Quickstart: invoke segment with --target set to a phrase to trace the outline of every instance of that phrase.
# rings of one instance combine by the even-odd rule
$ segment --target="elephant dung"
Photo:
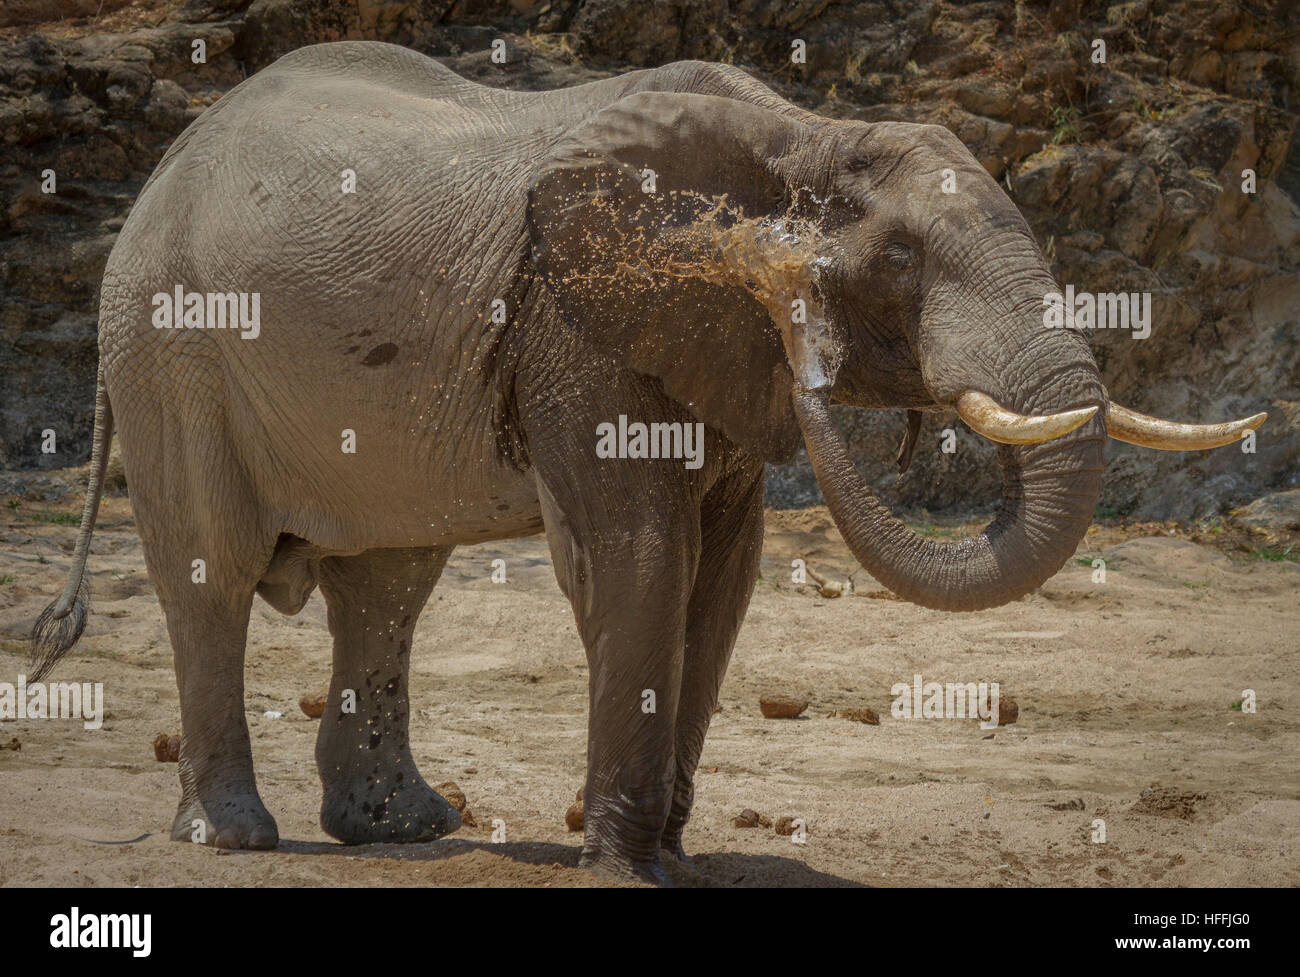
[[[155,739],[153,744],[156,760],[160,762],[168,762],[173,763],[178,762],[180,749],[181,739],[180,735],[171,735],[161,732]]]
[[[448,781],[441,783],[435,787],[435,791],[441,795],[453,807],[459,812],[463,812],[467,804],[466,796],[455,782]]]
[[[998,709],[998,726],[1013,724],[1017,721],[1019,712],[1017,703],[1012,699],[1008,697],[1000,697]]]
[[[805,711],[808,706],[808,700],[781,695],[765,695],[760,697],[759,703],[762,714],[765,718],[796,718]]]
[[[784,836],[794,835],[796,818],[789,816],[782,816],[777,822],[774,829],[776,834]],[[803,828],[805,835],[806,833],[806,827]]]
[[[740,828],[767,827],[772,827],[771,819],[751,809],[745,809],[733,819],[733,825]]]
[[[303,695],[299,701],[299,705],[304,714],[313,719],[319,719],[322,715],[324,711],[327,699],[327,693]]]
[[[880,724],[879,716],[876,712],[868,708],[860,709],[849,709],[838,711],[838,717],[843,719],[855,721],[865,724],[876,725]]]
[[[584,787],[577,791],[575,803],[568,808],[565,815],[565,822],[570,832],[582,831],[584,827]]]
[[[467,799],[460,787],[454,782],[448,781],[435,786],[435,791],[443,797],[461,816],[462,824],[468,827],[477,827],[477,822],[467,807]]]

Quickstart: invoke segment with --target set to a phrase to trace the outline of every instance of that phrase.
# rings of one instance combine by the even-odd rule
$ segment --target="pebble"
[[[569,831],[573,832],[582,831],[584,827],[584,787],[577,791],[575,803],[566,811],[565,821]]]
[[[772,823],[770,819],[751,809],[745,809],[733,819],[733,825],[740,828],[765,827],[771,827]]]
[[[765,718],[796,718],[807,709],[809,702],[805,699],[798,699],[783,695],[765,695],[760,697],[759,703],[762,714]]]

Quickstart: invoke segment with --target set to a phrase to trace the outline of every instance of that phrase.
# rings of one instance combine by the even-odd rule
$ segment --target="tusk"
[[[1107,430],[1111,438],[1139,446],[1164,450],[1202,450],[1223,446],[1238,441],[1244,432],[1256,429],[1267,419],[1267,413],[1259,413],[1245,419],[1217,424],[1203,425],[1181,424],[1143,414],[1111,402],[1107,416]]]
[[[1079,427],[1096,413],[1097,406],[1038,416],[1022,415],[1002,407],[986,394],[968,390],[959,397],[956,404],[957,413],[965,423],[979,434],[992,441],[1007,444],[1026,444],[1042,442],[1059,437]]]

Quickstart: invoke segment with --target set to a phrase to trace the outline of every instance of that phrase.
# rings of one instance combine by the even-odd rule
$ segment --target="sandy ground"
[[[1095,527],[1073,560],[1039,592],[1009,606],[976,614],[946,615],[875,595],[880,588],[859,571],[854,595],[832,600],[790,582],[790,560],[799,555],[823,575],[842,579],[854,565],[824,509],[770,514],[761,580],[739,639],[705,751],[686,846],[695,864],[670,870],[680,886],[1191,886],[1300,884],[1300,677],[1300,563],[1238,558],[1180,538],[1131,538],[1132,531]],[[298,710],[298,697],[327,687],[330,643],[319,593],[297,617],[284,618],[258,599],[251,618],[246,698],[259,786],[283,839],[274,853],[227,853],[167,840],[179,792],[175,766],[155,761],[152,743],[158,732],[179,733],[178,700],[164,626],[125,499],[113,498],[101,513],[90,564],[94,610],[86,635],[58,670],[55,679],[104,683],[107,719],[95,732],[72,720],[0,720],[0,814],[0,885],[185,886],[590,885],[595,880],[576,866],[581,838],[567,831],[563,816],[583,778],[587,672],[584,655],[541,537],[457,550],[419,624],[412,661],[412,748],[428,782],[457,781],[479,826],[424,845],[345,847],[324,836],[317,822],[320,790],[312,756],[317,723]],[[79,501],[6,500],[0,522],[0,682],[25,671],[21,636],[64,582]],[[993,681],[1019,705],[1019,720],[991,735],[968,719],[894,719],[889,689],[917,673],[935,681]],[[806,820],[803,845],[770,829],[732,826],[744,808]],[[762,719],[757,700],[767,691],[806,696],[811,705],[799,720]],[[862,706],[880,713],[878,727],[827,716]],[[1247,688],[1258,696],[1255,715],[1233,708]],[[488,579],[495,558],[506,560],[507,583]],[[1109,561],[1105,584],[1092,581],[1095,556]],[[493,819],[504,821],[505,842],[492,843]],[[1093,842],[1094,819],[1105,821],[1106,842]]]

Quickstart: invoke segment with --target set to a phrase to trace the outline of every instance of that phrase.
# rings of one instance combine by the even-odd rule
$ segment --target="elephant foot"
[[[661,842],[661,853],[665,854],[673,858],[680,863],[688,866],[693,865],[693,860],[685,851],[681,843],[680,839],[663,839]]]
[[[347,844],[428,842],[456,831],[463,824],[460,815],[445,799],[426,784],[418,774],[404,777],[399,773],[396,785],[385,791],[377,783],[349,784],[326,788],[321,814],[321,826],[326,833]]]
[[[205,804],[196,798],[183,799],[174,820],[171,833],[171,840],[203,844],[223,849],[268,850],[276,848],[279,838],[277,824],[256,794],[236,794]]]
[[[673,883],[658,860],[650,862],[629,860],[605,852],[593,853],[584,850],[579,862],[580,867],[588,869],[599,878],[620,882],[640,882],[663,888],[674,888]]]

